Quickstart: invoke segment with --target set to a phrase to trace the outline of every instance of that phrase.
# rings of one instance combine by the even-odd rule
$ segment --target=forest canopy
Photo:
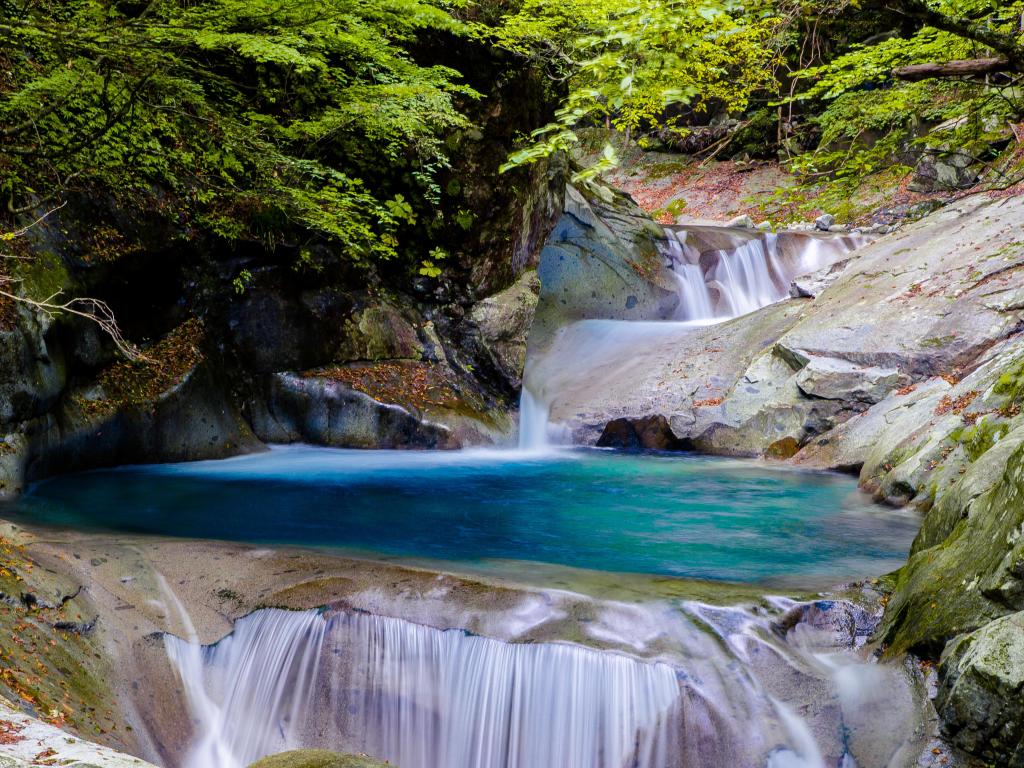
[[[943,0],[890,3],[870,0],[527,0],[514,6],[464,0],[0,0],[0,200],[8,216],[39,212],[69,193],[106,196],[125,206],[144,206],[191,234],[266,244],[324,242],[352,263],[407,257],[415,264],[438,250],[412,234],[415,222],[436,216],[457,133],[473,128],[473,105],[482,98],[455,64],[425,53],[425,41],[443,39],[446,46],[489,46],[516,66],[535,70],[548,80],[559,107],[508,151],[507,172],[574,148],[581,128],[601,127],[634,143],[665,142],[698,156],[752,152],[781,159],[821,194],[839,199],[872,174],[908,169],[921,153],[970,152],[982,163],[1020,117],[1024,2]],[[598,161],[576,169],[577,182],[591,182],[617,161],[611,143]],[[996,177],[1013,182],[1014,167],[998,167]]]

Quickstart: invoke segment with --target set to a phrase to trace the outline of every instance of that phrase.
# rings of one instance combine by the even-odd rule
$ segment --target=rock
[[[973,187],[979,180],[979,173],[982,166],[971,154],[946,147],[926,151],[919,160],[909,187],[910,191],[922,193],[948,192]]]
[[[334,355],[335,361],[418,360],[422,358],[424,348],[410,319],[392,304],[381,303],[368,306],[356,312],[352,318],[346,322],[342,339]]]
[[[936,701],[944,734],[958,747],[988,763],[1016,767],[1024,765],[1024,708],[1021,703],[1024,692],[1024,612],[1018,612],[994,621],[975,631],[951,641],[944,652],[941,663],[942,681]]]
[[[658,243],[666,239],[664,228],[644,215],[628,197],[618,196],[610,204],[597,200],[589,200],[571,186],[566,192],[566,210],[552,232],[541,254],[537,273],[541,284],[540,298],[529,340],[530,352],[546,348],[560,328],[573,321],[594,318],[649,320],[671,318],[679,303],[675,280],[665,265]]]
[[[477,327],[484,347],[490,354],[495,365],[515,389],[521,388],[526,359],[527,341],[538,302],[540,290],[540,281],[535,270],[527,270],[513,286],[476,304],[470,312],[470,317]]]
[[[795,463],[820,468],[859,472],[873,452],[878,455],[875,466],[880,465],[896,446],[909,438],[933,413],[941,398],[950,391],[951,385],[943,379],[937,377],[919,384],[907,391],[892,392],[880,403],[847,421],[808,445],[795,458]]]
[[[680,442],[675,436],[667,418],[661,414],[632,421],[628,419],[617,419],[608,423],[597,442],[597,446],[633,450],[672,450],[678,448]]]
[[[834,215],[826,213],[818,217],[815,221],[815,228],[818,230],[827,232],[834,225],[836,220]]]
[[[909,382],[907,377],[895,369],[870,366],[860,366],[841,359],[812,356],[806,365],[796,376],[796,383],[802,392],[808,396],[831,400],[855,401],[873,404],[882,401],[890,392]]]
[[[158,463],[220,458],[265,449],[225,394],[211,363],[196,350],[201,341],[191,337],[192,327],[181,326],[147,351],[151,362],[120,362],[108,369],[106,387],[92,387],[67,393],[55,411],[21,426],[23,474],[28,481],[60,473],[130,463]]]
[[[843,259],[814,272],[799,276],[791,282],[789,293],[792,298],[815,298],[839,278],[851,263],[851,259]]]
[[[392,764],[377,761],[364,756],[347,755],[324,750],[304,749],[281,753],[276,755],[265,757],[251,764],[248,768],[383,768]]]
[[[745,229],[754,229],[758,228],[753,219],[748,215],[742,215],[732,219],[725,224],[726,227]]]
[[[10,729],[5,733],[14,737],[4,739],[0,745],[0,768],[25,768],[42,765],[59,765],[71,768],[156,768],[152,764],[130,755],[75,737],[63,730],[16,710],[4,700],[0,705],[0,720]]]
[[[461,447],[449,427],[423,419],[404,407],[379,401],[342,383],[313,374],[282,373],[272,375],[265,407],[255,406],[252,418],[254,431],[265,441],[281,443],[304,442],[346,448],[389,449],[410,448],[443,449]]]
[[[995,349],[981,367],[950,390],[931,413],[917,413],[917,428],[900,443],[872,452],[862,472],[862,480],[882,494],[902,492],[927,511],[907,565],[899,571],[883,622],[881,635],[894,651],[913,648],[938,650],[953,636],[971,632],[1006,614],[1024,610],[1024,430],[1024,417],[1018,413],[1024,394],[1024,344],[1014,339]]]

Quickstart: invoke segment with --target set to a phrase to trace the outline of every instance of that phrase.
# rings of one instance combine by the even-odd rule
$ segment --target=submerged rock
[[[287,752],[263,758],[252,764],[249,768],[382,768],[392,764],[377,761],[365,756],[347,755],[323,750],[306,749]]]

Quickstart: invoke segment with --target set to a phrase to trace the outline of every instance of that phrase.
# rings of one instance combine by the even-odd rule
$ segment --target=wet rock
[[[820,231],[828,232],[835,223],[836,219],[834,215],[826,213],[818,217],[815,221],[815,228]]]
[[[951,641],[942,657],[943,677],[936,702],[946,736],[957,746],[989,763],[1016,767],[1024,765],[1024,708],[1020,705],[1024,694],[1024,613],[1016,613],[992,622],[980,629]]]
[[[347,755],[323,750],[306,749],[283,753],[263,758],[252,764],[249,768],[385,768],[389,763],[380,762],[364,756]]]
[[[815,298],[840,277],[850,264],[851,259],[843,259],[812,273],[798,277],[791,282],[789,293],[792,298]]]
[[[796,383],[802,392],[808,396],[831,400],[855,401],[874,404],[880,402],[892,391],[907,383],[909,379],[897,370],[872,366],[860,366],[841,359],[812,356],[796,377]]]

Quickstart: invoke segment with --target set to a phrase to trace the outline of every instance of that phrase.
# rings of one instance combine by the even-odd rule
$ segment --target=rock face
[[[83,387],[67,387],[46,411],[21,413],[29,418],[11,423],[0,447],[0,498],[18,493],[26,482],[57,473],[122,463],[140,463],[220,458],[263,448],[226,396],[212,369],[199,350],[204,332],[197,323],[182,325],[149,350],[148,355],[139,361],[115,363],[103,370],[94,384]]]
[[[482,344],[489,354],[494,365],[516,389],[522,385],[522,376],[526,363],[527,341],[537,307],[540,290],[540,280],[535,270],[527,270],[513,286],[476,304],[471,311],[470,318],[477,327]]]

